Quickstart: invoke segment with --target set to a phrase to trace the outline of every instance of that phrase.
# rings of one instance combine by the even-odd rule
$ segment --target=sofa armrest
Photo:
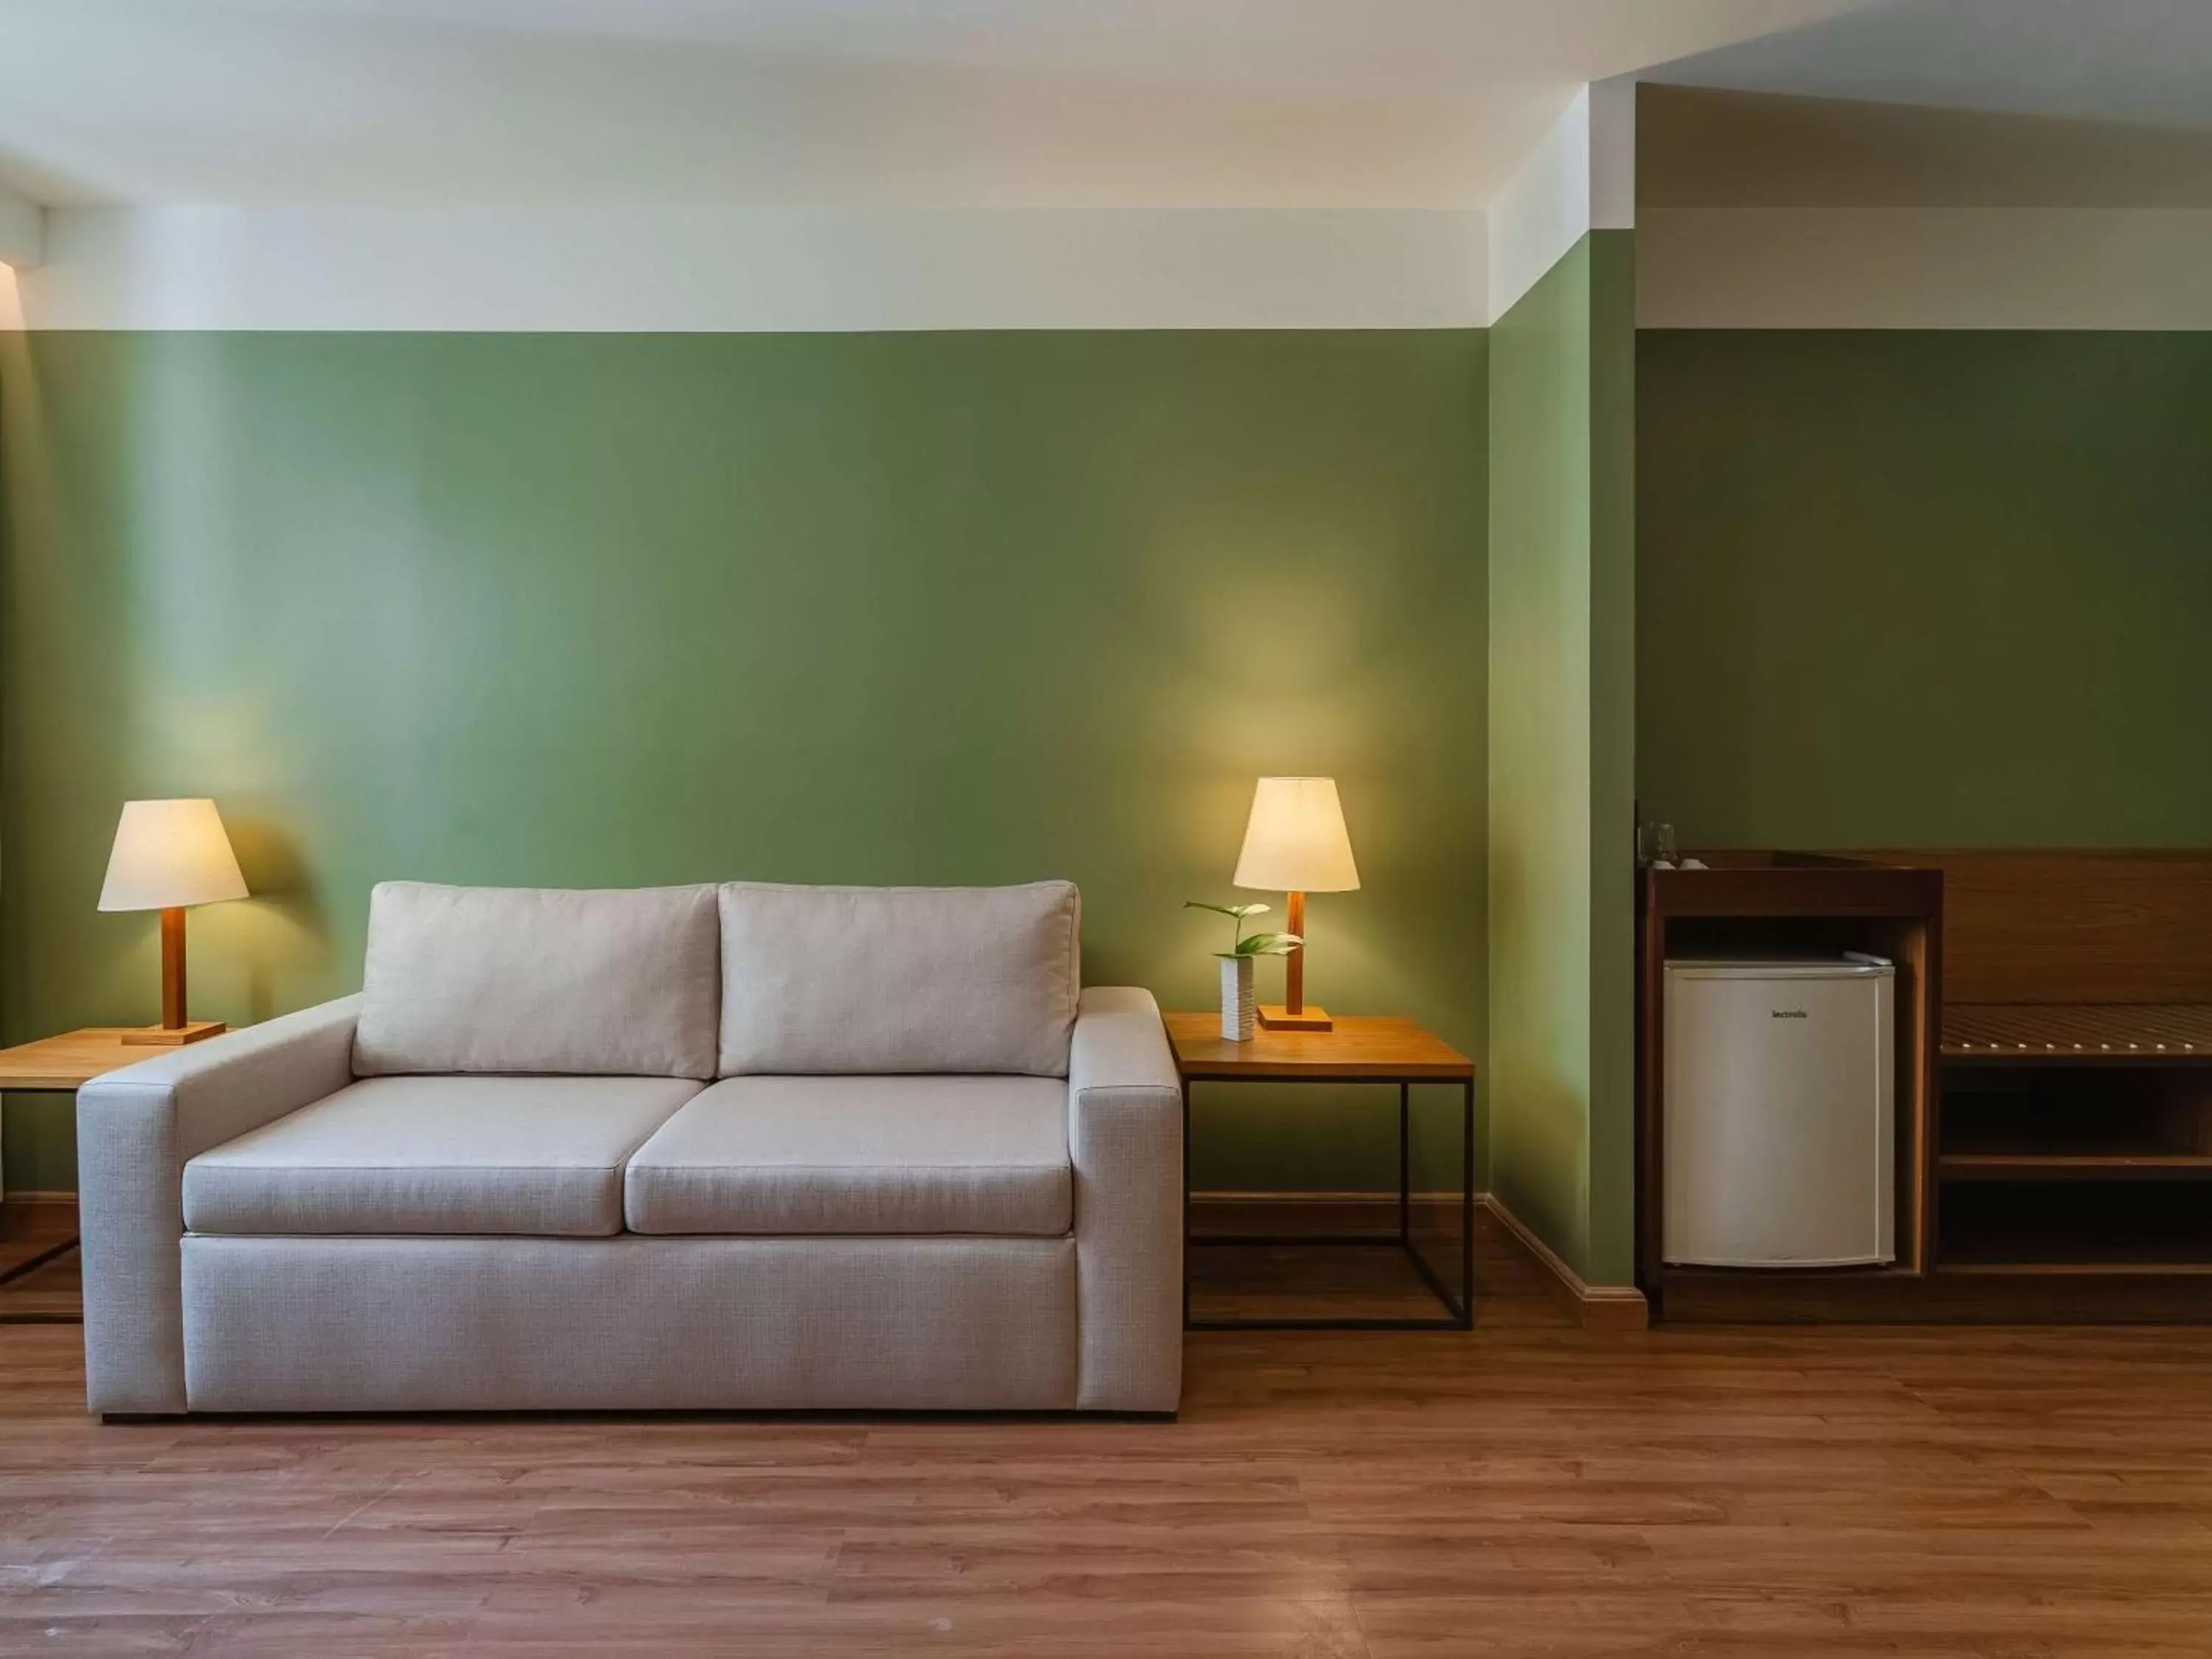
[[[182,1169],[190,1158],[349,1085],[359,998],[354,995],[156,1055],[96,1079],[77,1092],[78,1169],[88,1405],[101,1413],[155,1413],[185,1410],[180,1270]]]
[[[1183,1126],[1180,1079],[1157,1004],[1150,993],[1137,988],[1095,988],[1083,991],[1072,1042],[1069,1079],[1069,1146],[1073,1171],[1079,1353],[1080,1408],[1172,1413],[1179,1404],[1182,1348]]]

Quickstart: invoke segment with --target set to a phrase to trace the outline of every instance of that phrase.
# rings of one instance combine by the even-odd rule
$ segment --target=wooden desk
[[[1472,1061],[1410,1018],[1337,1016],[1330,1031],[1261,1029],[1250,1042],[1223,1039],[1218,1012],[1178,1012],[1164,1015],[1182,1083],[1184,1157],[1185,1323],[1194,1329],[1279,1328],[1470,1328],[1472,1324],[1474,1066]],[[1209,1245],[1397,1246],[1446,1310],[1443,1318],[1193,1320],[1189,1316],[1190,1177],[1190,1088],[1194,1081],[1397,1085],[1398,1093],[1399,1165],[1398,1224],[1395,1233],[1334,1235],[1206,1235],[1198,1242]],[[1410,1087],[1433,1083],[1458,1084],[1462,1097],[1460,1287],[1456,1295],[1435,1271],[1411,1237]]]
[[[95,1077],[170,1050],[123,1043],[125,1028],[94,1026],[0,1050],[0,1092],[53,1092],[71,1094]],[[0,1285],[22,1277],[66,1254],[80,1242],[74,1231],[56,1237],[0,1222]]]

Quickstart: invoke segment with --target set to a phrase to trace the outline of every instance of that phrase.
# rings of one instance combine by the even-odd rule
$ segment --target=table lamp
[[[1304,902],[1307,892],[1353,890],[1360,885],[1335,783],[1329,777],[1263,777],[1259,779],[1233,884],[1287,893],[1286,931],[1304,939]],[[1257,1014],[1261,1026],[1276,1030],[1329,1030],[1334,1025],[1326,1010],[1304,1003],[1304,945],[1285,957],[1285,1003],[1279,1006],[1261,1005]]]
[[[160,1025],[128,1030],[119,1038],[125,1044],[171,1046],[191,1042],[224,1031],[222,1022],[191,1022],[186,1014],[185,907],[246,897],[248,890],[215,804],[204,799],[126,801],[123,808],[98,906],[100,911],[161,910],[162,1015]]]

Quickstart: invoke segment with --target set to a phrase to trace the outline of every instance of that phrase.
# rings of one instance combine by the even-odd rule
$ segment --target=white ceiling
[[[1735,44],[1655,71],[1645,78],[1684,84],[2182,127],[2212,127],[2212,0],[1908,0],[1858,10],[1801,31]]]
[[[946,206],[1469,206],[1488,203],[1581,84],[1883,3],[1885,0],[0,0],[0,183],[47,204],[101,203],[482,204],[691,204]]]

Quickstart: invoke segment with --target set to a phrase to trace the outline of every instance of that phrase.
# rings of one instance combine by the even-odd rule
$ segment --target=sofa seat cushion
[[[1005,1076],[759,1076],[728,1079],[708,1088],[678,1111],[629,1160],[624,1210],[631,1231],[654,1234],[951,1234],[1058,1236],[1069,1231],[1073,1211],[1066,1085],[1058,1080]]]
[[[209,1235],[283,1234],[608,1236],[622,1231],[622,1173],[628,1157],[700,1089],[698,1083],[673,1079],[474,1076],[366,1079],[189,1160],[183,1173],[183,1209],[187,1231]]]

